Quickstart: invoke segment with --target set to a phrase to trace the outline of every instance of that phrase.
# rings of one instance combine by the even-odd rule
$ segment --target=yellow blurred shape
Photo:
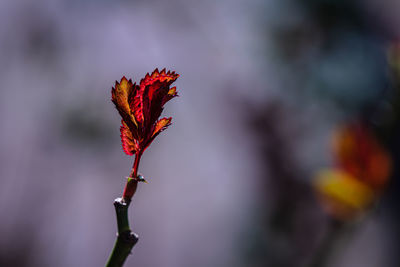
[[[322,205],[327,212],[338,219],[348,219],[353,218],[369,208],[374,201],[375,195],[372,189],[346,172],[338,169],[327,169],[317,173],[314,182],[314,186],[320,198]]]

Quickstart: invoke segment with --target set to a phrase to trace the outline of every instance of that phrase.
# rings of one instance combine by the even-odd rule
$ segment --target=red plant
[[[121,134],[122,148],[127,155],[135,155],[135,159],[133,167],[123,194],[123,198],[129,201],[132,197],[136,190],[137,182],[139,181],[137,173],[140,160],[143,153],[159,133],[166,129],[171,123],[172,117],[159,119],[165,103],[177,96],[176,87],[170,88],[170,85],[180,76],[174,72],[167,71],[164,69],[160,72],[156,68],[150,76],[147,72],[145,77],[141,80],[139,85],[133,84],[131,79],[127,80],[124,76],[119,83],[118,81],[112,89],[112,101],[122,118],[120,130]]]
[[[380,143],[379,141],[367,127],[361,123],[350,123],[341,127],[335,133],[333,141],[333,153],[336,165],[335,168],[326,169],[318,173],[314,182],[318,195],[324,208],[334,217],[341,220],[350,220],[357,217],[370,209],[379,198],[387,184],[390,177],[392,166],[391,156]]]
[[[381,192],[384,188],[389,178],[391,170],[391,158],[387,151],[382,146],[372,133],[366,127],[359,123],[353,123],[341,128],[335,135],[333,146],[336,162],[339,168],[346,171],[354,177],[370,187],[377,193]]]

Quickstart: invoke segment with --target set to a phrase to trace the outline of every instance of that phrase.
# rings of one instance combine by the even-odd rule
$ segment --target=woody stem
[[[117,239],[115,243],[114,247],[108,261],[105,267],[122,267],[126,259],[131,252],[132,248],[136,244],[138,240],[138,236],[132,232],[129,226],[128,213],[128,209],[130,202],[126,202],[121,198],[117,198],[114,202],[115,211],[116,211],[118,231],[117,235]]]
[[[121,267],[130,253],[133,247],[138,241],[138,236],[131,231],[129,224],[128,213],[128,209],[132,198],[136,191],[138,182],[137,175],[140,160],[142,153],[135,153],[135,158],[132,170],[125,187],[122,198],[118,198],[114,201],[114,205],[116,213],[118,230],[117,237],[113,250],[107,263],[105,267]]]

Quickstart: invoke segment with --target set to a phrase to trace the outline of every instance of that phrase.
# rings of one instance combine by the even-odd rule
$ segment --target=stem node
[[[117,239],[115,243],[114,248],[108,261],[105,267],[121,267],[124,263],[129,254],[130,254],[133,247],[138,241],[138,235],[132,232],[129,226],[128,215],[128,208],[130,203],[130,199],[128,201],[123,198],[117,198],[114,202],[115,212],[116,210],[117,222],[118,228]]]

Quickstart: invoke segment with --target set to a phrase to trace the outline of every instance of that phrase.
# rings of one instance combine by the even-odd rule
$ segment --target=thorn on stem
[[[147,184],[148,184],[148,181],[140,174],[138,174],[136,178],[131,177],[127,177],[128,181],[131,180],[133,180],[139,182],[143,182]]]
[[[118,238],[121,239],[122,242],[131,244],[132,246],[132,247],[138,242],[139,238],[137,234],[130,231],[126,231],[119,234],[118,233]]]

